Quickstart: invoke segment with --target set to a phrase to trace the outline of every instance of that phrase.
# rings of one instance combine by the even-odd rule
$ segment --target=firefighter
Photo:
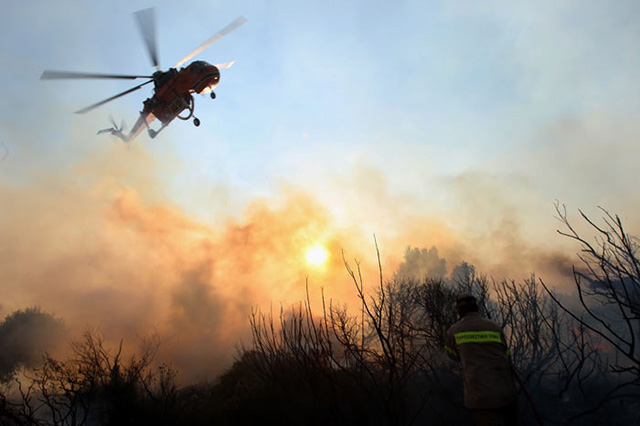
[[[517,396],[512,371],[510,353],[500,325],[479,315],[476,298],[468,293],[462,293],[457,297],[456,309],[461,319],[449,328],[445,348],[449,357],[462,365],[464,388],[464,405],[473,411],[475,421],[478,426],[517,426]]]

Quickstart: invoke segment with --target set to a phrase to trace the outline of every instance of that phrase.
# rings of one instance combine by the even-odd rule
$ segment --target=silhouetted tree
[[[5,382],[13,377],[15,371],[21,367],[33,367],[37,365],[46,351],[54,349],[61,341],[65,333],[63,322],[51,314],[44,312],[38,307],[31,307],[23,310],[18,310],[5,317],[0,324],[0,382]]]
[[[612,414],[605,410],[593,410],[593,403],[603,396],[611,378],[606,366],[607,359],[601,352],[601,338],[554,303],[558,296],[538,286],[535,275],[522,281],[508,280],[496,282],[478,274],[473,266],[463,263],[455,267],[451,278],[441,277],[408,278],[395,274],[390,281],[384,281],[381,267],[378,282],[366,292],[358,261],[353,268],[345,260],[345,265],[361,304],[356,313],[332,301],[319,316],[313,314],[308,300],[287,314],[281,309],[279,323],[270,315],[254,312],[251,319],[254,336],[251,357],[262,378],[288,392],[298,405],[307,407],[310,413],[330,413],[331,402],[337,408],[329,418],[343,424],[464,424],[469,422],[468,412],[462,410],[462,386],[457,366],[444,356],[443,348],[446,331],[457,318],[454,308],[456,296],[461,292],[472,292],[478,299],[481,312],[501,324],[509,341],[516,373],[523,386],[521,403],[523,424],[537,424],[535,414],[540,413],[548,424],[596,423],[625,424],[639,411],[636,406],[629,416],[622,412]],[[633,407],[632,399],[626,398],[623,403]]]
[[[398,267],[396,274],[398,278],[402,279],[421,280],[427,278],[444,278],[447,273],[446,259],[440,258],[437,247],[431,247],[431,249],[419,248],[416,247],[412,248],[410,246],[406,248],[404,255],[404,260]]]
[[[88,328],[79,340],[71,343],[72,356],[61,361],[46,353],[39,363],[33,355],[43,350],[36,330],[59,329],[57,319],[36,309],[16,312],[0,323],[0,343],[11,342],[7,354],[0,353],[0,365],[7,380],[0,384],[0,424],[45,426],[138,424],[241,425],[267,422],[283,425],[410,425],[414,424],[471,425],[470,413],[462,408],[462,383],[459,366],[448,359],[443,349],[447,329],[458,319],[454,307],[457,294],[468,291],[477,297],[481,313],[502,325],[510,347],[515,371],[523,387],[521,402],[522,423],[526,426],[536,424],[534,412],[539,412],[547,425],[593,424],[624,425],[636,423],[640,410],[640,350],[640,265],[637,240],[626,233],[619,218],[604,211],[604,225],[600,226],[581,213],[583,218],[599,237],[591,244],[572,227],[564,210],[557,206],[559,217],[566,229],[558,232],[580,243],[582,265],[573,268],[577,295],[559,295],[532,274],[528,279],[495,281],[477,272],[475,266],[462,262],[446,276],[446,262],[435,249],[408,248],[400,271],[385,280],[378,251],[378,276],[373,285],[366,285],[358,262],[343,261],[359,303],[350,307],[322,296],[322,305],[312,310],[307,286],[307,298],[290,309],[280,308],[279,313],[252,311],[249,319],[253,337],[250,347],[242,347],[234,364],[216,380],[177,388],[174,369],[166,365],[155,366],[154,358],[159,343],[156,338],[145,339],[137,353],[125,358],[121,344],[114,350],[107,348],[100,333]]]
[[[576,288],[578,304],[557,297],[541,279],[541,284],[560,309],[576,321],[583,336],[599,338],[598,352],[604,355],[614,376],[602,374],[606,380],[601,380],[600,392],[596,392],[599,398],[591,403],[591,410],[577,415],[576,420],[586,414],[594,412],[610,402],[619,403],[634,397],[636,413],[640,405],[636,402],[640,392],[640,261],[638,256],[639,242],[637,238],[627,233],[620,218],[601,208],[603,214],[601,226],[579,210],[580,216],[595,234],[592,243],[576,229],[569,220],[566,207],[556,204],[556,211],[564,229],[558,230],[559,234],[576,241],[580,247],[579,257],[581,265],[573,267],[574,281]],[[606,393],[602,394],[602,384],[606,389]]]
[[[105,346],[102,336],[94,330],[87,329],[80,340],[71,343],[73,357],[63,361],[55,359],[49,355],[45,356],[40,366],[32,370],[25,370],[14,378],[14,388],[7,387],[0,396],[0,422],[10,425],[52,425],[71,426],[92,424],[111,425],[144,424],[176,424],[175,406],[177,390],[174,371],[166,364],[152,369],[152,362],[158,346],[157,338],[146,339],[142,343],[139,352],[124,360],[122,354],[122,342],[114,355]]]
[[[451,386],[456,380],[446,363],[439,340],[444,343],[443,334],[454,319],[452,306],[446,306],[447,302],[455,300],[455,292],[445,287],[442,278],[430,279],[427,286],[420,288],[415,280],[402,279],[396,275],[391,281],[384,281],[380,264],[380,274],[378,284],[366,292],[358,261],[353,269],[345,259],[345,266],[361,303],[358,313],[349,312],[345,306],[331,301],[327,307],[324,301],[321,315],[314,315],[308,299],[287,313],[281,308],[279,321],[275,321],[273,314],[252,313],[253,346],[247,351],[261,377],[274,384],[288,394],[294,407],[305,407],[311,423],[403,425],[413,424],[429,416],[438,418],[441,424],[461,424],[456,403],[451,397]],[[437,407],[443,401],[448,402],[448,410]],[[428,326],[420,323],[430,315],[431,322]],[[434,306],[438,307],[430,312],[424,308]],[[431,300],[430,295],[436,295],[436,300]]]

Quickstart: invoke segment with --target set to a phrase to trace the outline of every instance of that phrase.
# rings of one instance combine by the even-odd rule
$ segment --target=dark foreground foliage
[[[18,310],[5,317],[0,323],[0,382],[5,382],[11,378],[16,370],[21,367],[34,367],[38,365],[41,359],[41,353],[52,349],[59,344],[64,334],[64,326],[61,320],[48,313],[42,311],[36,307]]]
[[[636,240],[625,232],[618,218],[605,214],[603,227],[587,220],[600,236],[595,247],[579,236],[559,208],[564,234],[580,242],[583,265],[574,269],[577,298],[561,297],[533,276],[522,281],[493,281],[476,273],[472,265],[459,264],[448,278],[444,273],[445,263],[437,259],[437,250],[408,250],[407,260],[430,255],[429,262],[417,259],[418,265],[437,265],[437,275],[420,277],[397,273],[392,279],[366,284],[357,266],[344,261],[361,305],[351,309],[329,300],[314,309],[307,299],[294,309],[274,315],[255,311],[250,315],[253,343],[241,350],[234,365],[216,380],[178,388],[172,367],[153,363],[158,341],[148,338],[134,356],[124,358],[121,347],[113,351],[105,347],[99,333],[89,330],[72,347],[74,356],[62,362],[46,355],[40,366],[15,371],[5,378],[0,395],[0,425],[248,425],[269,423],[286,425],[472,425],[471,414],[462,408],[462,386],[459,368],[442,353],[447,328],[457,319],[452,308],[458,292],[472,292],[478,297],[482,313],[504,326],[519,380],[524,384],[520,391],[520,416],[523,425],[635,425],[640,415],[640,389],[638,341],[640,337],[640,268]],[[408,264],[398,272],[412,270]]]

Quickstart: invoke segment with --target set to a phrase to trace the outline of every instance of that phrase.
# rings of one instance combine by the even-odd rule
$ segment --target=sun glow
[[[311,266],[318,267],[324,264],[328,257],[328,252],[323,246],[319,244],[314,245],[309,247],[306,251],[305,256],[307,264]]]

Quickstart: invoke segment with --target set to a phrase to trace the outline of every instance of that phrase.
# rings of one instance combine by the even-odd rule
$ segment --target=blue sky
[[[342,154],[378,164],[390,146],[398,146],[396,157],[403,161],[402,148],[425,150],[444,174],[482,168],[493,158],[536,142],[537,133],[563,120],[578,120],[591,113],[635,116],[639,102],[634,80],[638,69],[636,3],[619,1],[614,8],[606,2],[526,2],[516,5],[506,2],[346,2],[191,2],[186,5],[174,2],[107,2],[96,4],[75,1],[28,3],[9,1],[3,20],[3,79],[8,96],[3,117],[14,125],[48,124],[50,137],[69,129],[50,129],[50,125],[104,127],[109,113],[132,124],[146,94],[141,91],[82,117],[67,113],[128,87],[126,82],[42,82],[36,79],[44,68],[143,73],[152,71],[131,14],[136,9],[156,5],[161,65],[168,67],[236,16],[245,15],[250,22],[204,53],[201,59],[216,62],[237,59],[237,65],[223,75],[218,100],[198,99],[197,111],[206,126],[194,130],[185,123],[175,123],[165,139],[191,139],[197,142],[179,144],[178,155],[187,161],[228,156],[228,179],[247,179],[246,191],[271,179],[274,169],[292,152]],[[138,140],[152,150],[156,141]],[[246,171],[237,177],[237,167]]]
[[[493,208],[517,211],[525,229],[536,229],[541,221],[552,228],[554,199],[585,210],[602,205],[632,219],[639,202],[634,183],[638,136],[640,49],[639,7],[636,2],[574,1],[510,2],[330,1],[148,2],[8,1],[3,12],[0,74],[4,95],[0,136],[9,152],[0,169],[2,179],[19,184],[72,168],[106,147],[117,150],[118,142],[108,136],[96,136],[94,131],[108,126],[108,115],[132,125],[148,92],[142,90],[82,116],[72,111],[130,87],[128,81],[39,81],[43,68],[145,74],[152,70],[131,13],[155,5],[161,65],[168,67],[240,14],[250,21],[198,57],[214,63],[236,60],[236,65],[223,73],[217,99],[196,98],[196,114],[204,124],[199,128],[177,120],[155,141],[143,134],[133,143],[160,164],[153,170],[165,199],[197,217],[213,221],[215,209],[238,216],[255,197],[278,197],[284,184],[306,189],[332,209],[345,213],[344,201],[357,192],[376,192],[364,184],[351,186],[365,170],[380,176],[390,196],[410,197],[412,207],[433,215],[478,203],[492,216]],[[222,187],[226,194],[223,205],[203,203]],[[368,231],[379,232],[383,222],[371,221]]]
[[[376,233],[384,256],[397,265],[405,246],[438,247],[448,259],[471,261],[490,274],[526,276],[534,270],[555,278],[549,259],[576,252],[557,237],[554,202],[566,203],[574,215],[579,207],[598,217],[598,205],[620,214],[633,232],[639,227],[640,194],[637,190],[637,162],[640,152],[640,4],[635,1],[365,1],[127,1],[93,2],[74,0],[5,0],[0,18],[0,83],[3,95],[0,114],[0,141],[6,149],[0,168],[0,188],[6,214],[0,229],[11,235],[4,259],[15,259],[27,252],[31,240],[15,229],[38,228],[41,264],[48,264],[73,253],[94,250],[110,260],[112,237],[102,235],[102,245],[86,247],[83,239],[62,255],[54,240],[105,227],[105,206],[139,205],[147,221],[160,205],[174,212],[169,223],[181,216],[176,229],[160,227],[168,235],[177,232],[187,240],[186,219],[205,225],[215,241],[233,225],[248,230],[260,217],[282,232],[295,228],[300,211],[309,215],[305,235],[318,231],[336,247],[347,247],[363,257],[371,255],[371,235]],[[223,71],[216,100],[196,96],[196,113],[203,125],[175,121],[153,141],[144,133],[128,147],[108,135],[96,136],[95,131],[107,127],[109,114],[132,125],[149,91],[142,90],[81,116],[72,112],[133,86],[119,81],[39,81],[43,69],[143,74],[153,72],[133,18],[134,11],[155,5],[161,66],[166,69],[241,14],[249,21],[197,57],[215,64],[236,59],[235,67]],[[43,302],[36,277],[27,292],[6,306]],[[284,292],[265,292],[264,300],[277,300]],[[19,281],[19,271],[0,278]],[[253,278],[266,276],[266,265]],[[96,272],[96,283],[109,281]],[[80,218],[89,218],[76,232]]]

